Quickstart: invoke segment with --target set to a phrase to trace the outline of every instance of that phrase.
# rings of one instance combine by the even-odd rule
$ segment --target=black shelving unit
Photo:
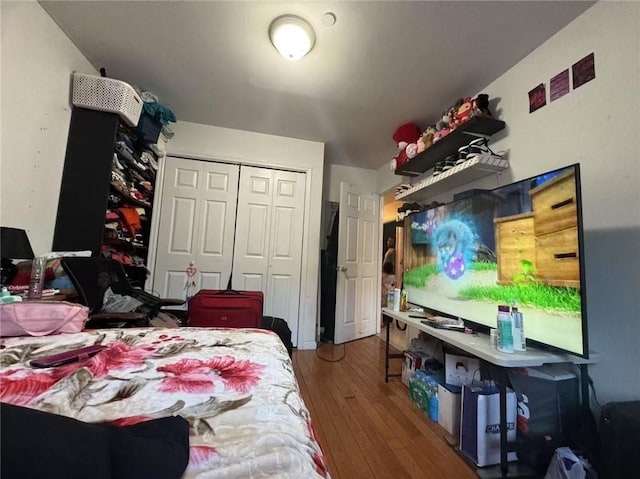
[[[121,122],[118,114],[74,107],[72,113],[52,248],[56,251],[90,250],[93,256],[101,256],[104,244],[131,257],[135,256],[146,264],[148,252],[151,212],[153,198],[151,193],[146,194],[143,201],[134,197],[124,190],[124,185],[113,177],[115,147],[118,136],[125,132],[136,134]],[[141,216],[141,230],[142,240],[134,238],[111,238],[104,223],[115,220],[105,220],[107,210],[128,207],[144,208],[145,214]],[[123,264],[131,281],[142,287],[148,271],[144,264]],[[137,175],[151,184],[152,190],[155,183],[155,172]],[[126,169],[134,168],[121,160],[124,170],[120,171],[120,176],[124,175],[128,186],[132,184]],[[118,203],[114,205],[110,199],[117,198]]]
[[[90,250],[93,256],[99,255],[103,237],[105,214],[107,207],[114,147],[119,120],[118,114],[74,107],[72,112],[57,212],[56,224],[54,232],[52,247],[53,251],[67,251]]]
[[[500,131],[505,128],[505,122],[491,117],[474,117],[458,127],[442,139],[432,145],[424,151],[396,169],[395,174],[405,176],[417,176],[422,174],[428,170],[433,168],[437,162],[443,160],[446,156],[457,153],[458,148],[466,145],[472,140],[474,135],[490,136]]]

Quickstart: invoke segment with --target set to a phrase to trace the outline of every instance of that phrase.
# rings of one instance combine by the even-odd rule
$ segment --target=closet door
[[[297,336],[300,293],[300,284],[302,260],[302,245],[304,218],[305,174],[300,173],[241,166],[233,276],[233,288],[241,290],[261,290],[265,295],[264,314],[285,319],[289,325],[295,345]]]
[[[232,264],[234,225],[236,213],[239,166],[167,157],[165,167],[153,288],[164,297],[184,298],[186,294],[187,268],[190,262],[195,261],[198,272],[194,278],[196,286],[188,291],[191,296],[200,289],[225,289]]]

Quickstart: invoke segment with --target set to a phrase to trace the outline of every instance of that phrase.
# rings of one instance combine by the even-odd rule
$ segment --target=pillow
[[[188,421],[178,416],[151,420],[131,426],[120,427],[107,424],[90,424],[66,417],[0,402],[0,477],[28,479],[41,479],[45,470],[47,479],[138,479],[142,478],[167,479],[180,479],[189,461]]]

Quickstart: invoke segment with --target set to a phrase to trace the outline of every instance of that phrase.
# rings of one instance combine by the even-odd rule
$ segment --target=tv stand
[[[383,320],[387,328],[386,335],[387,340],[385,348],[385,383],[391,377],[400,376],[388,374],[389,359],[402,358],[403,354],[389,353],[389,333],[392,321],[396,320],[426,333],[433,337],[481,359],[492,365],[509,368],[518,367],[534,367],[554,363],[571,363],[577,365],[580,370],[581,398],[583,411],[589,411],[588,370],[587,364],[598,362],[598,353],[590,353],[590,358],[586,359],[569,354],[546,351],[530,347],[525,352],[503,353],[491,346],[489,336],[485,334],[466,334],[462,332],[434,328],[422,323],[420,318],[409,317],[415,313],[394,311],[388,308],[382,308]],[[524,477],[515,470],[515,474],[509,474],[509,466],[507,460],[509,449],[507,441],[506,412],[506,384],[498,384],[500,396],[500,422],[501,462],[497,477],[505,478],[512,477]],[[481,477],[489,477],[484,473],[492,468],[483,468]]]

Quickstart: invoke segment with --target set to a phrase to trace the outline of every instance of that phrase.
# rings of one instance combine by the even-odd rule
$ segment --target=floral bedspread
[[[177,414],[190,422],[190,462],[183,478],[305,478],[330,477],[308,411],[302,400],[287,351],[274,333],[262,330],[189,328],[167,329],[131,328],[102,330],[38,338],[26,337],[0,339],[0,401],[72,417],[87,422],[107,422],[119,425],[128,425],[154,418]],[[88,360],[55,368],[37,369],[28,366],[31,359],[93,344],[101,344],[108,347]]]

